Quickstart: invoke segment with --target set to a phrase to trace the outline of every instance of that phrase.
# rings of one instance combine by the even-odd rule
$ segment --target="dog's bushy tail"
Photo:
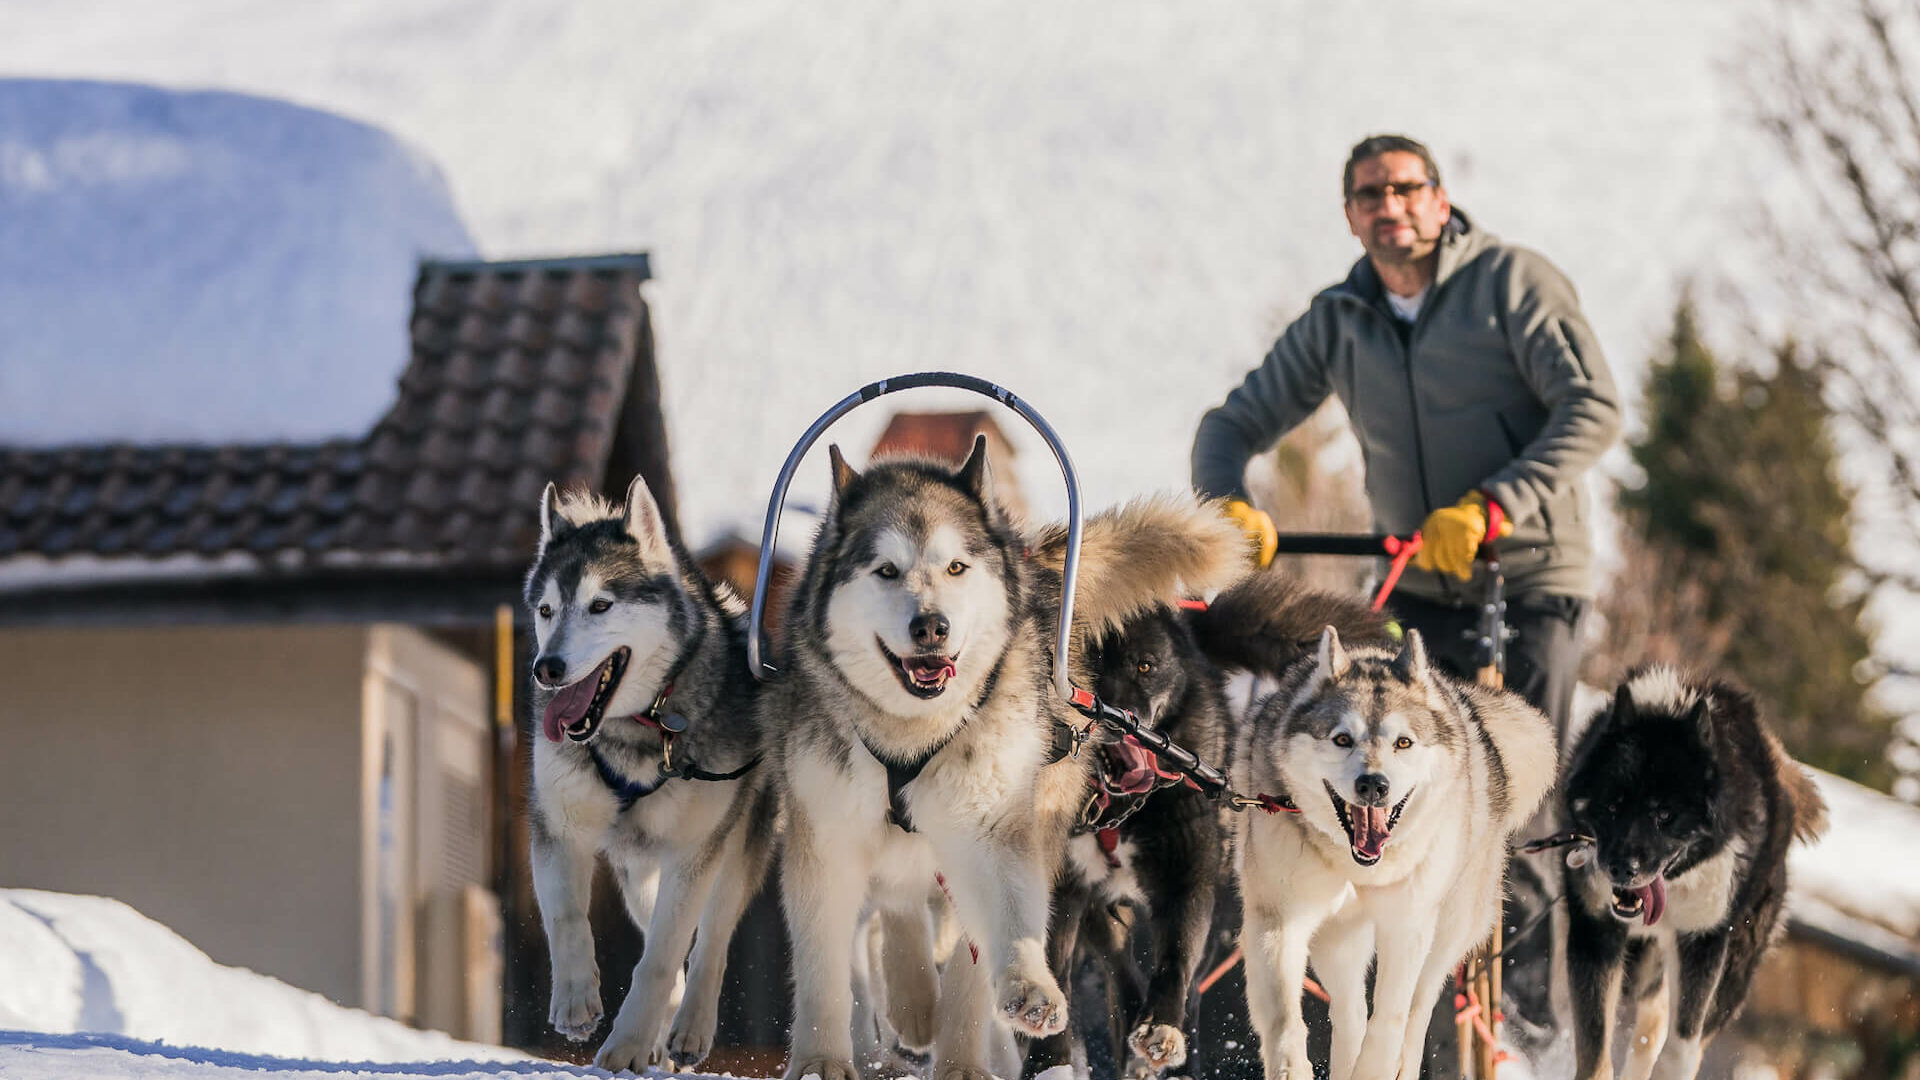
[[[1197,501],[1190,496],[1163,495],[1138,499],[1094,515],[1084,523],[1074,606],[1076,619],[1096,636],[1119,630],[1130,617],[1177,599],[1182,592],[1199,596],[1225,586],[1246,570],[1246,539],[1240,528],[1222,514],[1216,501]],[[1064,570],[1067,529],[1058,524],[1046,527],[1034,545],[1035,558],[1058,573]]]
[[[1312,654],[1325,627],[1332,625],[1344,643],[1390,645],[1387,617],[1356,598],[1314,588],[1275,570],[1251,574],[1221,592],[1204,611],[1196,613],[1191,621],[1197,645],[1207,657],[1222,666],[1276,678],[1301,657]]]
[[[1828,823],[1827,808],[1823,798],[1806,769],[1791,757],[1776,737],[1767,731],[1766,739],[1777,766],[1782,786],[1793,809],[1795,839],[1803,843],[1811,843],[1825,833]]]

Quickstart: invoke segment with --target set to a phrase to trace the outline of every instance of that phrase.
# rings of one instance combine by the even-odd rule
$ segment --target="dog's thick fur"
[[[1568,903],[1566,961],[1580,1080],[1611,1080],[1614,1022],[1623,990],[1636,1011],[1626,1072],[1633,1079],[1690,1080],[1698,1070],[1706,1043],[1737,1014],[1760,958],[1783,922],[1789,847],[1795,839],[1811,840],[1824,828],[1824,804],[1807,776],[1762,724],[1750,694],[1722,682],[1701,680],[1661,666],[1631,674],[1581,738],[1571,758],[1563,794],[1567,821],[1596,842],[1589,863],[1564,870]]]
[[[1299,994],[1309,961],[1330,998],[1333,1032],[1330,1072],[1332,1080],[1418,1078],[1428,1022],[1445,979],[1466,953],[1489,936],[1497,917],[1508,842],[1544,797],[1555,774],[1554,733],[1547,718],[1513,694],[1458,682],[1430,666],[1418,633],[1409,631],[1402,648],[1347,647],[1329,627],[1312,659],[1293,665],[1239,734],[1233,774],[1241,790],[1291,800],[1298,813],[1244,813],[1236,823],[1235,854],[1242,892],[1249,1009],[1269,1080],[1312,1080]],[[1375,961],[1372,1009],[1368,1015],[1368,961]]]
[[[1138,776],[1145,751],[1126,747],[1110,732],[1095,762],[1096,780],[1108,797],[1088,804],[1102,816],[1083,815],[1056,886],[1049,950],[1056,976],[1064,981],[1077,952],[1104,963],[1115,1001],[1104,1027],[1127,1035],[1123,1055],[1129,1077],[1149,1077],[1184,1064],[1189,1051],[1188,1004],[1228,856],[1222,805],[1191,786],[1168,781],[1146,794],[1116,792],[1115,780]],[[1121,630],[1102,639],[1094,651],[1096,690],[1107,703],[1123,708],[1212,766],[1225,767],[1235,731],[1221,665],[1257,671],[1282,670],[1312,651],[1324,626],[1334,625],[1352,641],[1383,638],[1387,619],[1358,601],[1309,589],[1276,572],[1251,574],[1198,610],[1155,609],[1128,620]],[[1069,1041],[1064,1034],[1037,1041],[1028,1054],[1028,1075],[1068,1062]],[[1141,926],[1150,934],[1151,962],[1143,974],[1134,962],[1127,931]],[[1119,823],[1108,832],[1094,827],[1116,817]],[[1103,1024],[1081,1024],[1091,1037]]]
[[[1055,757],[1060,732],[1085,725],[1050,684],[1066,530],[1023,539],[994,499],[983,439],[962,467],[896,459],[857,473],[833,450],[833,497],[786,617],[779,678],[762,695],[770,746],[790,804],[783,887],[794,953],[795,1013],[787,1077],[853,1080],[849,975],[856,920],[868,899],[887,918],[884,961],[889,1019],[905,1047],[934,1046],[936,1080],[985,1080],[1012,1040],[995,1015],[1021,1033],[1044,1037],[1064,1029],[1067,1003],[1045,960],[1048,884],[1085,793],[1090,755]],[[1092,519],[1085,530],[1076,597],[1077,642],[1188,589],[1212,589],[1242,564],[1244,539],[1214,507],[1169,499],[1139,503]],[[936,996],[927,942],[907,940],[925,925],[928,882],[942,881],[969,940],[944,967]],[[1082,646],[1073,655],[1077,685],[1087,685]]]
[[[746,668],[743,612],[737,598],[710,583],[668,532],[645,482],[635,478],[623,509],[588,496],[558,496],[551,484],[542,499],[540,548],[525,585],[538,645],[531,690],[535,709],[531,828],[533,877],[552,960],[551,1024],[565,1036],[583,1041],[596,1030],[602,1015],[600,984],[587,912],[596,857],[604,854],[616,875],[629,913],[646,936],[631,988],[594,1063],[611,1071],[699,1060],[711,1049],[728,946],[738,920],[764,879],[777,831],[778,804],[765,763],[733,781],[662,777],[663,731],[640,720],[671,678],[671,692],[657,715],[686,721],[674,747],[675,761],[718,774],[741,768],[762,753],[754,709],[755,685]],[[692,944],[684,998],[664,1033],[670,997]]]

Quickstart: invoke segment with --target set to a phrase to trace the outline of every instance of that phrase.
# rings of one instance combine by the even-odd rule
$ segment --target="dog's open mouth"
[[[1626,888],[1614,887],[1613,892],[1612,910],[1616,916],[1626,922],[1641,918],[1648,927],[1655,925],[1663,915],[1666,904],[1666,891],[1664,874],[1658,874],[1643,886]]]
[[[1355,862],[1363,866],[1372,866],[1380,860],[1385,846],[1411,795],[1411,791],[1390,809],[1382,806],[1366,806],[1350,803],[1343,799],[1328,781],[1322,780],[1338,817],[1349,838],[1351,855]]]
[[[593,736],[604,716],[605,709],[619,686],[630,656],[629,648],[620,647],[588,674],[559,690],[547,705],[543,715],[543,732],[550,741],[560,742],[563,731],[567,739],[583,743]]]
[[[907,691],[917,697],[924,699],[936,698],[943,693],[949,680],[957,674],[957,657],[942,655],[916,655],[903,658],[890,651],[881,639],[876,638],[879,649],[893,667],[896,676]]]

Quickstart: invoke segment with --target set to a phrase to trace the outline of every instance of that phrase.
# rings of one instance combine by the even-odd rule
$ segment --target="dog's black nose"
[[[533,669],[536,679],[549,686],[556,686],[563,682],[566,672],[565,662],[554,655],[536,658]]]
[[[1360,802],[1374,806],[1384,805],[1387,801],[1390,787],[1388,778],[1382,773],[1366,773],[1357,778],[1355,782],[1355,790]]]
[[[941,613],[924,613],[914,617],[909,624],[910,634],[915,644],[923,648],[929,648],[943,644],[947,640],[950,628],[949,620]]]

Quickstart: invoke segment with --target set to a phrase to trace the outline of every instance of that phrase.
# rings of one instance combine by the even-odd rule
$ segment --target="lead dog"
[[[1085,792],[1090,754],[1071,754],[1082,721],[1050,684],[1065,537],[1059,528],[1030,539],[1019,534],[994,498],[983,438],[962,467],[900,459],[857,472],[832,450],[833,496],[787,615],[780,677],[763,695],[773,759],[789,798],[790,823],[783,869],[784,900],[794,948],[795,1009],[789,1079],[852,1080],[849,974],[856,918],[868,899],[887,916],[886,971],[890,1019],[907,1047],[934,1045],[937,1080],[987,1080],[995,1050],[1011,1043],[993,1016],[1022,1034],[1045,1037],[1064,1029],[1067,1004],[1044,955],[1049,881]],[[1079,638],[1189,589],[1213,589],[1244,564],[1244,539],[1212,506],[1166,500],[1131,505],[1088,522],[1078,576]],[[968,940],[945,966],[936,998],[923,930],[930,881],[945,888]],[[1083,649],[1075,646],[1076,685],[1086,686]]]
[[[596,857],[604,854],[615,873],[630,915],[646,936],[631,988],[594,1063],[611,1071],[702,1059],[712,1047],[727,947],[743,910],[760,888],[772,853],[778,807],[755,722],[753,681],[746,669],[743,611],[736,597],[708,581],[678,544],[669,540],[661,514],[644,482],[636,477],[622,509],[585,495],[558,495],[550,484],[541,499],[541,543],[525,588],[537,645],[531,689],[542,737],[534,739],[531,825],[533,877],[552,960],[551,1024],[563,1035],[583,1041],[597,1029],[603,1008],[587,909]],[[685,996],[663,1036],[669,999],[692,942]]]

